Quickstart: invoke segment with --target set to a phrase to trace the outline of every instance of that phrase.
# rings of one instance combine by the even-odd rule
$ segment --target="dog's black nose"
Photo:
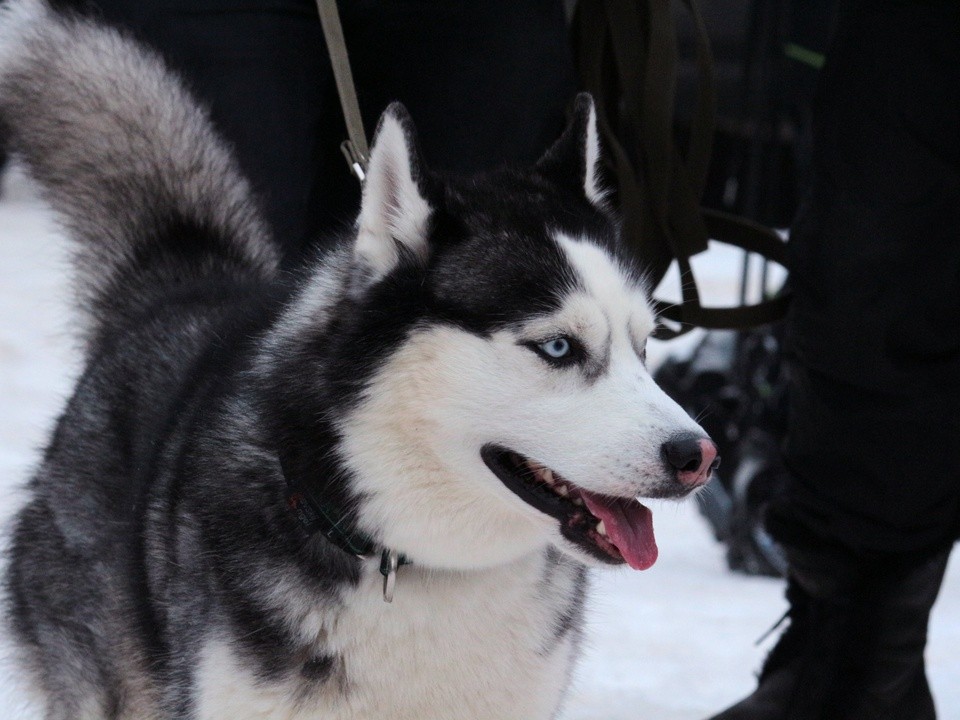
[[[719,459],[716,447],[712,441],[707,438],[693,435],[683,435],[671,439],[664,443],[662,447],[663,454],[669,468],[676,473],[676,477],[681,483],[691,485],[701,485],[709,480],[711,472],[719,466]]]
[[[702,453],[699,437],[688,435],[673,438],[664,443],[662,447],[664,456],[670,468],[679,471],[694,471],[700,468]]]

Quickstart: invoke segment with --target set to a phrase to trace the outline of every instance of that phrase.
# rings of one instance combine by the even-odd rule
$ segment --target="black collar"
[[[362,558],[370,557],[376,553],[378,546],[370,537],[356,530],[350,530],[346,525],[345,517],[330,503],[321,503],[314,499],[306,488],[299,487],[285,474],[288,486],[287,505],[294,514],[303,530],[309,536],[320,533],[330,541],[349,554]]]
[[[281,470],[287,485],[287,505],[306,534],[311,537],[319,532],[332,543],[349,554],[361,559],[366,559],[380,554],[380,572],[384,578],[384,599],[388,602],[392,601],[397,567],[413,563],[406,556],[378,545],[373,539],[358,530],[349,528],[344,514],[333,503],[320,503],[307,488],[297,483],[291,474],[286,471],[281,454]]]

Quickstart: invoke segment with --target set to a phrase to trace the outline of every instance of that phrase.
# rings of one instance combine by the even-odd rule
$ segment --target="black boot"
[[[833,552],[828,555],[790,552],[791,572],[787,590],[790,624],[764,664],[755,693],[710,720],[935,720],[935,711],[925,673],[924,654],[929,616],[945,571],[949,550],[922,557],[860,558]]]

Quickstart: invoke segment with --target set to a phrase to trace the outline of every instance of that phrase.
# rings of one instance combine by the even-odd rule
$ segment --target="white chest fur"
[[[382,602],[381,576],[372,568],[357,587],[346,594],[341,610],[311,618],[307,623],[322,639],[324,652],[336,658],[337,670],[321,687],[304,687],[301,679],[269,684],[256,680],[222,638],[206,645],[199,677],[199,718],[242,720],[380,720],[482,720],[545,720],[554,716],[567,686],[578,641],[583,568],[552,553],[532,556],[503,567],[480,572],[461,573],[435,572],[410,566],[400,569],[394,603]]]

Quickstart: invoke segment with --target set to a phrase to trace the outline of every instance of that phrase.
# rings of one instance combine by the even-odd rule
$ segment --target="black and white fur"
[[[377,129],[356,230],[294,275],[280,274],[276,248],[229,150],[214,136],[207,118],[156,56],[113,31],[55,11],[39,0],[21,0],[4,5],[0,19],[0,116],[18,153],[77,244],[78,292],[85,314],[85,367],[30,484],[31,499],[16,519],[7,584],[10,620],[25,663],[50,720],[156,719],[538,719],[557,715],[579,646],[587,566],[600,561],[561,535],[556,522],[512,493],[481,459],[481,449],[494,442],[552,468],[573,484],[618,497],[682,495],[660,449],[672,435],[703,431],[655,386],[644,364],[644,345],[655,324],[642,279],[619,255],[616,224],[598,180],[596,122],[590,99],[581,97],[569,129],[536,167],[459,180],[440,178],[422,167],[408,114],[396,104],[386,111]],[[285,474],[341,509],[349,525],[414,561],[400,570],[394,603],[383,603],[377,558],[358,559],[319,536],[307,537],[288,508]],[[539,347],[560,335],[578,341],[576,362],[552,364]]]

